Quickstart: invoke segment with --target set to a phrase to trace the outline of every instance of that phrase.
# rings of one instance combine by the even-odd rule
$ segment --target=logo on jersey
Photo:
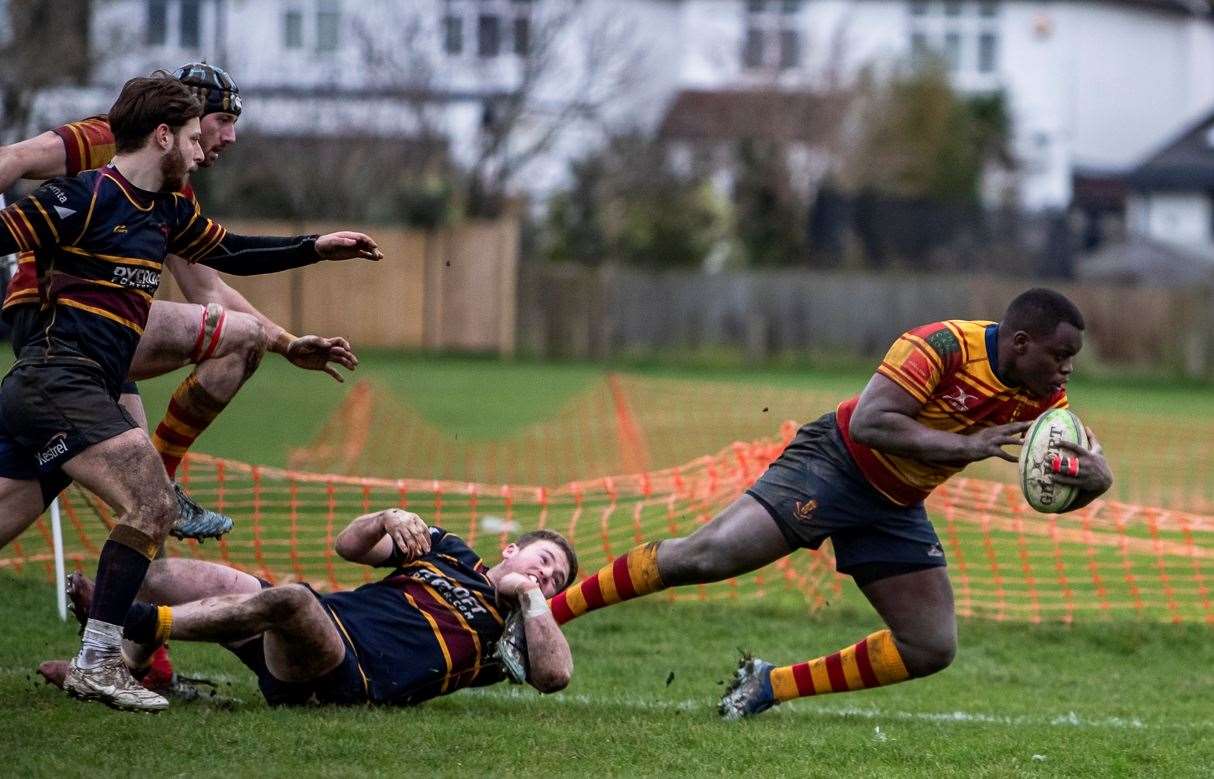
[[[137,289],[153,294],[158,288],[161,272],[143,268],[134,268],[123,266],[114,267],[112,282],[124,287]]]
[[[113,233],[120,234],[124,234],[128,233],[126,225],[122,224],[118,224],[113,229]]]
[[[967,394],[962,387],[958,386],[954,388],[953,394],[943,394],[941,397],[955,410],[961,412],[965,412],[970,410],[968,405],[970,400],[978,400],[979,396]]]
[[[52,193],[61,204],[68,202],[67,194],[57,186],[53,184],[47,184],[45,186],[46,190]]]
[[[818,506],[818,502],[815,498],[803,503],[798,500],[795,504],[795,509],[794,514],[797,519],[804,522],[810,521],[813,513]]]
[[[428,568],[417,567],[408,571],[408,576],[432,588],[450,605],[454,608],[467,620],[473,619],[476,615],[488,613],[468,589],[458,584]]]
[[[44,466],[67,453],[66,432],[61,432],[53,436],[42,451],[38,452],[35,456],[40,466]]]

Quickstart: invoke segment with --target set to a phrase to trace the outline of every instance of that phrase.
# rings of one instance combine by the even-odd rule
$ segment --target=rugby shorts
[[[793,440],[747,492],[768,510],[790,546],[818,549],[828,537],[832,542],[838,571],[847,574],[858,568],[870,570],[873,564],[890,564],[891,573],[946,565],[943,549],[922,503],[904,507],[893,503],[871,486],[847,451],[832,412],[800,428]]]

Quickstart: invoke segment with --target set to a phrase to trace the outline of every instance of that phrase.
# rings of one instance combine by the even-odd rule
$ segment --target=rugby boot
[[[187,495],[179,483],[173,482],[176,495],[179,515],[168,533],[178,539],[193,539],[201,541],[207,538],[218,538],[230,532],[233,526],[232,518],[204,508]]]
[[[80,669],[74,659],[70,664],[62,687],[70,696],[83,700],[95,700],[118,710],[156,712],[167,709],[169,704],[166,698],[144,687],[132,677],[121,657],[116,655],[103,661],[93,669]]]
[[[502,634],[497,643],[494,656],[501,664],[511,682],[517,684],[526,683],[528,675],[528,659],[522,611],[515,611],[506,619]]]
[[[771,684],[771,675],[774,665],[747,654],[743,656],[732,682],[720,701],[718,707],[719,714],[723,719],[731,721],[758,714],[777,704]]]

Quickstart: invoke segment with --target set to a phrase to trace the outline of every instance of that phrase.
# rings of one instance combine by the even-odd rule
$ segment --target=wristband
[[[530,588],[519,596],[520,605],[523,610],[523,618],[526,620],[541,616],[550,612],[547,600],[538,588]]]

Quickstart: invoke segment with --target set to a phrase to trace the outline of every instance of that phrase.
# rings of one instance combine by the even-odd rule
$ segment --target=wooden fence
[[[296,334],[344,335],[357,347],[423,348],[512,354],[515,348],[518,251],[518,222],[510,220],[475,222],[433,232],[338,224],[304,224],[226,220],[225,226],[238,233],[283,235],[357,229],[374,236],[386,255],[381,263],[358,261],[323,263],[278,274],[248,277],[225,276],[225,280],[261,311]],[[179,289],[166,273],[160,295],[168,300],[183,300]]]
[[[786,271],[752,271],[711,275],[692,272],[652,273],[617,267],[523,264],[519,284],[519,350],[544,357],[605,358],[621,355],[657,355],[724,348],[739,350],[755,361],[797,353],[827,352],[877,357],[909,326],[945,318],[998,319],[1009,301],[1031,284],[1025,280],[953,275],[907,275]],[[1214,290],[1203,288],[1181,290],[1083,284],[1051,284],[1076,302],[1087,319],[1086,360],[1172,371],[1193,377],[1214,378]]]

